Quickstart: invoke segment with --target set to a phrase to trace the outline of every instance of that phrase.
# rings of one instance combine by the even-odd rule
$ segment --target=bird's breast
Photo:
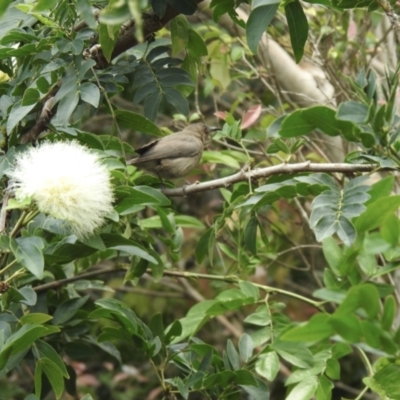
[[[166,159],[161,160],[160,164],[157,168],[158,175],[162,178],[167,179],[173,179],[179,177],[183,177],[189,174],[199,163],[201,157],[201,153],[197,156],[193,157],[186,157]]]

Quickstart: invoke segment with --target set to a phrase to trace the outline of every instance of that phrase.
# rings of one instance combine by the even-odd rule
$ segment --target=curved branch
[[[220,188],[228,187],[235,183],[243,181],[256,180],[274,175],[285,174],[291,174],[305,172],[350,173],[361,172],[371,172],[378,169],[377,165],[336,163],[322,164],[305,162],[296,164],[281,164],[269,167],[261,168],[250,170],[246,167],[237,173],[224,178],[221,178],[210,181],[188,185],[183,187],[171,189],[162,189],[163,194],[173,197],[184,196],[195,193]]]

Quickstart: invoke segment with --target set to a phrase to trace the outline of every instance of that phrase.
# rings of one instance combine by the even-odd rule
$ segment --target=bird
[[[126,162],[129,165],[133,165],[148,172],[155,174],[159,178],[161,182],[165,179],[173,179],[183,177],[187,175],[199,164],[203,151],[205,142],[210,132],[220,129],[218,128],[210,128],[203,123],[196,123],[190,125],[182,130],[151,142],[135,150],[139,156]]]

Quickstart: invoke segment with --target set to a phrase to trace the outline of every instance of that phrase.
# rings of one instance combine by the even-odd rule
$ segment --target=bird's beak
[[[221,130],[221,128],[217,127],[210,127],[209,130],[211,132],[213,132]]]

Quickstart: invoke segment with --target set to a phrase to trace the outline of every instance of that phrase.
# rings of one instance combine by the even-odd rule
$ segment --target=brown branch
[[[46,130],[49,123],[54,114],[55,110],[52,109],[54,97],[50,97],[45,101],[42,109],[38,117],[34,126],[27,132],[22,135],[20,140],[21,144],[28,143],[33,141],[37,139],[42,132]]]
[[[6,191],[3,197],[1,209],[0,214],[0,234],[2,234],[4,233],[6,229],[7,209],[8,204],[10,196],[10,192],[8,191]]]
[[[186,196],[190,194],[196,193],[219,188],[225,188],[230,186],[235,183],[244,181],[255,180],[281,174],[290,174],[306,172],[348,173],[363,172],[371,172],[378,169],[376,165],[336,163],[322,164],[305,162],[294,164],[281,164],[274,166],[249,170],[245,168],[237,173],[227,177],[205,182],[193,184],[178,188],[162,190],[163,194],[171,197]]]

